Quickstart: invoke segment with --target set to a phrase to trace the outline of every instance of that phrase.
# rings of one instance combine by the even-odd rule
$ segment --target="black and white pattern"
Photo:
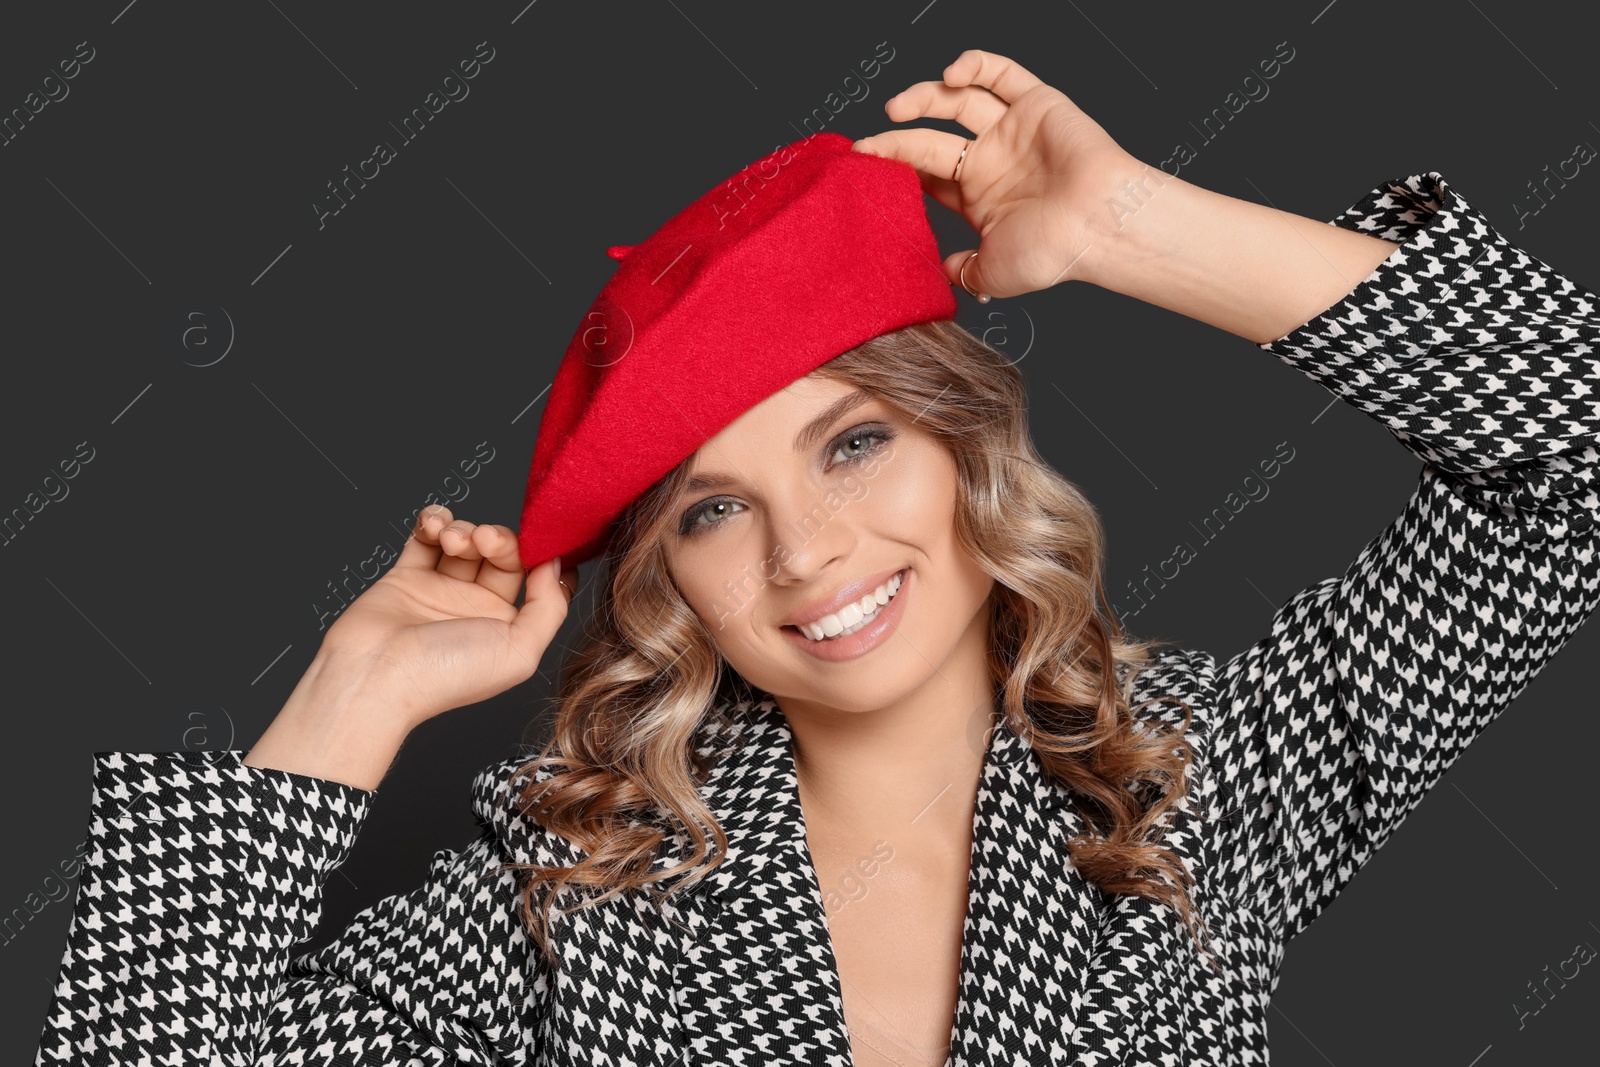
[[[1302,589],[1275,614],[1266,637],[1224,663],[1201,651],[1168,652],[1136,681],[1136,699],[1175,694],[1195,708],[1193,803],[1169,818],[1167,839],[1194,871],[1222,972],[1202,959],[1174,911],[1138,897],[1101,895],[1067,861],[1063,842],[1085,828],[1067,792],[1046,778],[1031,747],[1005,728],[992,733],[980,782],[952,1064],[1265,1064],[1268,1010],[1285,944],[1325,908],[1465,748],[1525,687],[1595,609],[1600,589],[1596,297],[1508,242],[1433,172],[1381,185],[1334,222],[1404,243],[1337,305],[1265,348],[1382,423],[1424,462],[1414,496],[1342,574]],[[325,950],[296,956],[319,914],[324,880],[346,856],[376,794],[200,753],[97,753],[90,846],[37,1064],[735,1064],[850,1064],[837,972],[805,836],[786,722],[771,701],[733,706],[703,744],[743,746],[719,762],[701,791],[730,838],[730,857],[707,879],[660,910],[637,894],[557,918],[562,968],[548,969],[518,924],[511,860],[567,864],[574,848],[514,811],[516,756],[483,770],[472,789],[482,834],[464,849],[436,852],[423,885],[367,909]],[[1175,721],[1181,710],[1158,702],[1146,714]],[[681,853],[675,839],[656,861],[666,867]]]

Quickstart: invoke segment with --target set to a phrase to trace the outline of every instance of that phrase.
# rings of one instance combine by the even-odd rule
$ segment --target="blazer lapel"
[[[1088,965],[1075,1061],[1088,1066],[1150,1062],[1186,1062],[1196,1046],[1215,1042],[1232,1026],[1244,1027],[1243,1047],[1256,1048],[1261,1041],[1253,1020],[1223,1013],[1233,975],[1219,975],[1202,956],[1176,910],[1142,896],[1118,894],[1102,910],[1097,944]],[[1187,803],[1168,810],[1161,821],[1163,843],[1179,855],[1197,880],[1195,903],[1212,925],[1225,955],[1229,950],[1231,919],[1249,923],[1257,920],[1217,914],[1218,902],[1209,887],[1215,859],[1214,839],[1204,809],[1217,804],[1204,760],[1189,767],[1191,795],[1204,803]],[[1153,713],[1168,725],[1177,726],[1183,717],[1170,705],[1162,704]],[[1206,727],[1202,723],[1189,736],[1201,752],[1210,750]]]
[[[822,906],[822,897],[807,845],[788,724],[772,700],[734,707],[731,730],[717,741],[718,747],[741,746],[715,763],[700,793],[728,838],[728,858],[687,891],[699,907],[686,916],[695,933],[684,943],[675,974],[681,1020],[693,1062],[739,1065],[794,1064],[848,1066],[851,1061],[834,956]],[[665,849],[656,864],[669,867],[679,862],[680,848]]]
[[[558,910],[550,918],[560,970],[552,971],[538,963],[528,990],[528,1005],[540,1016],[537,1043],[529,1062],[542,1066],[602,1063],[619,1065],[669,1064],[677,1060],[678,1038],[672,1016],[672,985],[660,959],[670,958],[679,935],[645,902],[628,893],[603,903],[566,913]],[[527,759],[520,756],[484,771],[474,782],[474,809],[498,839],[508,861],[568,867],[582,860],[585,851],[522,814],[518,799],[529,778],[520,772]],[[535,965],[538,952],[529,939],[530,965]],[[535,777],[541,782],[553,774],[546,766]]]
[[[602,1050],[612,1063],[820,1064],[849,1067],[851,1061],[833,953],[805,835],[787,722],[773,702],[725,707],[726,722],[704,725],[695,740],[703,753],[722,753],[698,791],[729,840],[728,856],[712,873],[674,894],[661,910],[632,894],[560,915],[552,922],[562,969],[544,976],[548,997],[537,1063],[583,1063]],[[514,860],[566,867],[581,858],[582,850],[521,816],[514,799],[528,779],[513,773],[522,761],[512,759],[477,777],[474,806]],[[688,844],[680,833],[665,839],[652,866],[664,869],[680,864]]]
[[[1085,830],[1083,821],[1071,801],[1071,793],[1048,779],[1033,748],[1005,725],[993,730],[976,800],[967,916],[964,923],[961,971],[950,1061],[954,1067],[1065,1063],[1073,1049],[1104,903],[1103,896],[1072,867],[1064,842]]]

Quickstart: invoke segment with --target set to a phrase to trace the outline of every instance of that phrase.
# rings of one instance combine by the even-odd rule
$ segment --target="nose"
[[[830,508],[826,493],[816,484],[803,484],[771,500],[767,518],[770,525],[768,536],[773,558],[777,564],[775,581],[781,584],[803,585],[824,571],[836,560],[848,557],[858,539],[856,527],[849,513],[848,499],[839,496],[837,505]]]

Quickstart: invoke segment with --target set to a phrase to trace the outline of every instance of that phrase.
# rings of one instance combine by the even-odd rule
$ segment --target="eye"
[[[876,445],[864,448],[853,456],[849,456],[840,462],[847,464],[855,463],[880,450],[895,434],[887,428],[873,427],[863,427],[848,431],[844,436],[835,439],[834,454],[853,445],[866,441],[878,441]]]
[[[857,426],[834,439],[827,447],[827,455],[834,457],[847,450],[857,450],[836,461],[835,466],[853,466],[863,462],[883,449],[896,435],[895,431],[882,424]],[[709,530],[723,522],[726,515],[734,513],[727,510],[746,506],[731,497],[722,496],[711,498],[694,506],[684,513],[680,522],[679,533],[685,536],[696,536]],[[702,522],[702,517],[714,513],[714,517]],[[865,442],[876,442],[869,446]]]
[[[702,516],[720,508],[744,507],[732,498],[718,497],[703,502],[685,513],[678,532],[683,535],[694,536],[723,521],[721,517],[714,517],[708,522],[703,523],[699,521]]]

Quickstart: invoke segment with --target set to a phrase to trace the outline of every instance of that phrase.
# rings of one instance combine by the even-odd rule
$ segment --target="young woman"
[[[1598,603],[1596,297],[1510,243],[1436,173],[1383,183],[1328,225],[1205,191],[1135,160],[1065,96],[1001,55],[971,50],[887,103],[890,119],[954,118],[971,136],[902,128],[855,142],[821,133],[742,170],[736,210],[722,184],[641,245],[617,249],[620,301],[603,302],[610,359],[580,330],[547,403],[520,532],[427,508],[393,568],[343,613],[285,707],[249,754],[98,753],[90,850],[38,1063],[856,1064],[1265,1063],[1266,1011],[1286,942],[1314,920],[1459,755],[1553,657]],[[1255,342],[1382,423],[1424,463],[1414,496],[1346,569],[1289,598],[1262,639],[1225,662],[1125,636],[1101,589],[1102,532],[1092,505],[1032,449],[1019,371],[951,321],[953,284],[985,300],[1070,281],[1087,281],[1199,319]],[[296,955],[402,741],[419,722],[529,679],[567,614],[577,562],[605,550],[604,578],[581,641],[562,671],[554,735],[541,760],[503,760],[473,783],[482,835],[463,850],[437,853],[423,886],[371,906],[321,952]],[[970,221],[982,243],[932,262],[937,300],[918,273],[931,247],[922,191]],[[810,331],[760,330],[792,312]]]

